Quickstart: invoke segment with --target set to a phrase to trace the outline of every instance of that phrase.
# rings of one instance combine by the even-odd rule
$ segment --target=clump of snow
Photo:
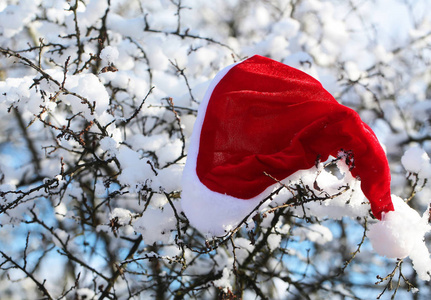
[[[76,299],[79,300],[89,300],[94,299],[95,295],[95,293],[94,291],[87,288],[81,288],[77,290],[76,291]]]
[[[298,236],[299,236],[301,240],[308,240],[319,244],[322,245],[328,242],[332,241],[333,237],[332,232],[326,227],[320,224],[311,224],[310,226],[304,227],[298,227],[293,230],[293,235]]]
[[[167,143],[164,147],[160,148],[156,151],[159,162],[162,166],[168,163],[172,162],[181,155],[182,143],[182,141],[178,139],[171,142]]]
[[[121,184],[130,186],[131,191],[135,191],[139,190],[143,186],[147,186],[151,183],[151,179],[154,175],[150,165],[148,164],[147,159],[141,159],[138,153],[134,151],[127,147],[120,147],[119,152],[117,158],[121,165],[122,171],[118,178]]]
[[[4,36],[6,38],[10,38],[19,33],[23,29],[25,24],[35,17],[35,12],[37,11],[37,7],[40,3],[40,1],[27,1],[21,1],[20,6],[16,5],[8,5],[4,10],[0,12],[0,36]]]
[[[168,203],[167,197],[163,194],[161,194],[155,193],[151,198],[150,205],[151,205],[155,208],[161,208]]]
[[[352,81],[359,80],[364,75],[359,68],[358,64],[352,61],[347,61],[344,66],[348,76]]]
[[[273,31],[274,33],[282,35],[286,37],[287,39],[292,38],[297,35],[301,24],[296,20],[289,18],[283,18],[283,19],[272,25]]]
[[[142,234],[143,240],[146,244],[151,245],[156,242],[160,242],[167,243],[171,240],[171,231],[175,229],[175,217],[172,208],[167,205],[161,209],[148,207],[143,216],[139,218],[132,224],[136,231]]]
[[[234,262],[234,258],[231,251],[229,250],[227,251],[220,251],[217,256],[214,256],[215,265],[214,266],[217,271],[223,270],[226,267],[231,268]]]
[[[70,76],[66,82],[66,87],[72,92],[74,92],[86,98],[87,101],[84,101],[80,98],[70,95],[66,97],[74,112],[83,112],[85,117],[89,120],[92,120],[103,114],[107,109],[109,105],[109,94],[104,86],[94,74],[85,74],[79,75]]]
[[[193,126],[196,120],[196,116],[189,114],[188,115],[182,116],[181,119],[181,124],[184,126],[183,131],[184,135],[188,138],[191,136],[193,128]]]
[[[132,214],[129,210],[122,208],[115,208],[111,213],[109,217],[109,219],[116,219],[118,224],[121,225],[126,225],[130,224],[132,218]]]
[[[157,190],[162,189],[163,191],[168,193],[181,190],[181,182],[183,169],[183,165],[173,164],[166,168],[164,168],[158,171],[158,175],[154,178],[152,186],[153,190]]]
[[[32,79],[30,76],[22,78],[7,78],[5,82],[1,82],[0,89],[1,92],[0,97],[0,102],[6,101],[7,104],[17,103],[15,102],[21,101],[30,97],[30,91],[28,87]]]
[[[165,133],[161,134],[151,135],[145,136],[141,134],[137,134],[133,135],[130,139],[127,140],[127,144],[131,146],[133,150],[145,149],[145,151],[155,151],[161,148],[167,143],[169,142],[169,136]]]
[[[317,78],[317,75],[315,69],[313,68],[314,60],[308,53],[301,51],[290,54],[283,59],[283,63],[295,68],[299,69],[303,71],[316,78]]]
[[[56,206],[55,206],[54,210],[55,212],[55,216],[57,220],[62,221],[64,219],[68,212],[67,206],[66,206],[63,202]]]
[[[323,201],[312,201],[292,209],[298,216],[308,215],[314,216],[320,219],[328,217],[334,219],[341,219],[346,216],[354,218],[368,215],[370,206],[365,197],[360,186],[361,182],[352,176],[344,160],[338,160],[336,166],[339,173],[339,177],[328,171],[323,168],[323,164],[319,164],[317,168],[313,168],[296,172],[291,176],[285,180],[288,185],[300,184],[313,190],[315,194],[327,199]],[[350,186],[347,190],[341,193],[340,191],[344,190],[346,186]],[[317,172],[321,173],[316,177]],[[326,195],[332,196],[330,199]]]
[[[104,182],[102,180],[98,179],[95,184],[95,196],[99,198],[103,198],[107,196],[107,188],[105,186]]]
[[[280,245],[281,239],[281,235],[279,234],[270,234],[267,239],[267,243],[270,250],[273,251],[279,247]]]
[[[33,81],[33,76],[27,76],[20,78],[7,78],[5,82],[0,82],[0,103],[3,103],[7,105],[11,105],[21,111],[23,116],[32,118],[34,114],[39,114],[41,107],[51,110],[55,108],[56,104],[52,102],[48,102],[41,103],[40,97],[35,89],[30,89],[29,87]],[[45,118],[47,114],[41,114],[41,118]]]
[[[229,269],[225,267],[223,270],[222,277],[217,280],[216,280],[213,282],[216,287],[218,287],[222,288],[224,292],[226,292],[232,288],[230,281],[230,271]]]
[[[384,46],[380,44],[381,45],[376,45],[376,46],[373,50],[374,55],[375,53],[376,59],[377,60],[386,63],[390,62],[394,56],[392,52],[386,50]]]
[[[239,237],[234,240],[234,244],[236,248],[235,253],[237,262],[240,264],[245,260],[254,249],[254,247],[248,239],[240,237]]]
[[[101,50],[100,57],[102,60],[103,61],[108,64],[116,62],[119,56],[119,52],[117,48],[112,46],[108,46]]]
[[[431,227],[428,223],[429,215],[428,209],[422,218],[415,209],[413,209],[399,197],[393,195],[392,200],[395,210],[384,214],[381,221],[371,225],[368,234],[367,234],[375,251],[379,254],[391,258],[404,258],[408,256],[411,258],[414,268],[422,280],[430,280],[431,266],[431,261],[429,251],[424,241],[425,234],[431,231]]]
[[[118,155],[118,148],[117,150],[118,144],[113,138],[108,137],[104,137],[104,138],[100,140],[100,148],[104,151],[106,151],[108,156],[116,156],[117,153]]]
[[[426,178],[431,176],[431,170],[430,159],[427,153],[421,148],[417,146],[415,146],[408,149],[401,158],[401,162],[403,166],[408,172],[416,174],[421,178]]]

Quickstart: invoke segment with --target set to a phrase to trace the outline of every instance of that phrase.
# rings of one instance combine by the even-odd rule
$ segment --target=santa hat
[[[341,149],[347,150],[353,154],[354,164],[350,165],[352,175],[360,178],[362,191],[370,202],[373,215],[381,220],[382,213],[393,210],[390,192],[390,171],[385,154],[374,133],[360,118],[356,112],[338,103],[322,86],[317,80],[298,70],[273,60],[256,55],[246,60],[227,67],[218,73],[210,85],[200,105],[189,148],[187,160],[183,175],[182,207],[191,224],[204,233],[214,235],[221,235],[234,227],[255,208],[278,185],[274,179],[282,180],[298,171],[312,168],[318,158],[324,162],[330,155],[336,157]]]

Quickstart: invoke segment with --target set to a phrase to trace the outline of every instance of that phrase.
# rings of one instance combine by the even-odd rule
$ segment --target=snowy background
[[[429,229],[431,129],[431,2],[424,0],[299,0],[235,1],[161,0],[150,1],[128,0],[0,0],[0,299],[146,299],[151,298],[242,299],[370,299],[374,298],[429,299]],[[350,177],[339,162],[300,173],[288,183],[292,190],[282,189],[264,211],[255,211],[255,216],[236,231],[215,239],[207,238],[189,225],[181,209],[181,178],[198,106],[211,80],[220,69],[255,54],[263,55],[297,68],[315,77],[339,102],[356,110],[365,122],[372,127],[387,153],[391,169],[394,200],[402,213],[392,218],[400,226],[395,228],[374,219],[355,179]],[[393,256],[405,259],[385,258],[394,239],[405,245]],[[337,195],[339,188],[347,185],[352,193]],[[394,237],[382,242],[382,232],[394,233]],[[293,196],[300,194],[302,203],[292,202]],[[368,237],[373,238],[374,250]]]

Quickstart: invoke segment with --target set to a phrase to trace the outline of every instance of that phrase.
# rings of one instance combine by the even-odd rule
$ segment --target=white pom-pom
[[[424,241],[425,234],[431,230],[431,226],[427,225],[429,216],[428,212],[422,217],[413,209],[399,197],[392,195],[392,200],[395,210],[387,213],[382,216],[382,221],[375,224],[371,225],[368,235],[374,249],[379,254],[391,258],[404,258],[409,256],[413,262],[413,266],[422,280],[430,280],[430,276],[426,273],[431,273],[431,261],[428,249]]]
[[[403,226],[407,225],[402,215],[396,212],[389,212],[384,215],[384,221],[382,221],[372,225],[368,234],[370,240],[374,249],[379,255],[386,256],[389,258],[403,258],[409,255],[413,246],[412,236],[410,236]]]
[[[392,258],[403,258],[409,255],[416,244],[423,242],[424,234],[431,228],[422,220],[421,216],[400,198],[393,195],[392,200],[395,210],[384,214],[381,221],[375,224],[371,225],[368,235],[374,249],[378,254]]]

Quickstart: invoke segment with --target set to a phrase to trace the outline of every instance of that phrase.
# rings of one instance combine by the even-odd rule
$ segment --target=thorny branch
[[[376,285],[387,281],[388,281],[385,287],[382,292],[378,295],[377,299],[380,299],[382,295],[387,291],[385,290],[394,290],[394,292],[392,296],[391,295],[391,299],[394,299],[397,292],[401,285],[401,278],[407,286],[408,291],[409,291],[414,288],[415,288],[404,275],[402,272],[402,268],[403,259],[398,259],[396,264],[395,267],[392,272],[385,277],[383,278],[377,274],[376,278],[379,280],[375,283]],[[396,283],[395,289],[393,285],[393,280],[395,276],[397,269],[399,274],[398,279]]]
[[[14,267],[20,270],[37,285],[38,288],[46,298],[47,299],[54,299],[46,288],[45,285],[45,281],[41,283],[41,282],[36,279],[33,275],[26,270],[25,266],[22,266],[19,264],[9,256],[2,251],[0,251],[0,253],[6,261],[6,262],[10,262]],[[0,266],[3,270],[4,266],[3,268],[4,263],[3,262]]]

